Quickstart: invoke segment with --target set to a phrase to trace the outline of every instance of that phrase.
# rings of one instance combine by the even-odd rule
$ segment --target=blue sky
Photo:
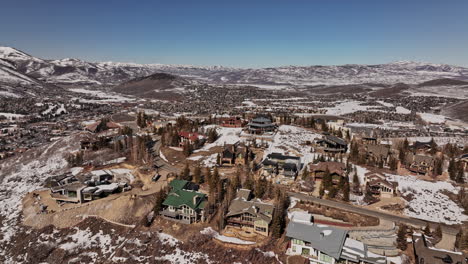
[[[18,1],[2,0],[0,7],[0,45],[12,46],[41,58],[57,58],[74,57],[92,61],[117,61],[150,63],[240,66],[245,67],[262,67],[288,65],[378,64],[399,60],[412,60],[468,66],[468,1],[404,0],[303,0],[277,0],[224,1],[220,0],[176,1],[89,1],[85,0],[73,1]]]

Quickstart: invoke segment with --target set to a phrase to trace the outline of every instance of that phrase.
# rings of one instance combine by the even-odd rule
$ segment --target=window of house
[[[242,216],[242,220],[245,221],[249,222],[253,222],[253,218],[252,215],[248,214],[243,214]]]
[[[266,228],[264,227],[256,227],[255,230],[259,232],[266,232]]]
[[[323,253],[320,253],[320,261],[326,262],[327,263],[331,263],[333,262],[333,258]]]

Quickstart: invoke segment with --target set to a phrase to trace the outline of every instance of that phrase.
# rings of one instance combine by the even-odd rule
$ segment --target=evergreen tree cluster
[[[460,161],[456,161],[453,157],[449,162],[448,171],[450,179],[458,183],[463,184],[465,180],[464,177],[464,167],[462,162]]]
[[[145,128],[147,125],[147,121],[148,123],[149,117],[144,113],[146,112],[138,112],[137,117],[137,125],[141,128]]]
[[[285,192],[281,191],[282,190],[277,189],[276,193],[275,204],[275,209],[273,215],[272,223],[271,226],[271,230],[272,236],[276,238],[280,238],[282,235],[284,231],[286,224],[285,218],[286,218],[287,211],[289,204],[289,200]]]

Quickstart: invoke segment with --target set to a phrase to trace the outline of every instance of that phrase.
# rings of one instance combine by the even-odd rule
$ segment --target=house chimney
[[[193,204],[196,205],[199,197],[197,196],[199,195],[195,195],[193,198]]]

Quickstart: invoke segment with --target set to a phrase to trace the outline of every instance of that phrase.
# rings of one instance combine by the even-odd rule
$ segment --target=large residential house
[[[246,189],[239,189],[235,199],[231,201],[226,217],[226,221],[228,226],[259,234],[265,236],[269,236],[269,227],[272,220],[274,209],[273,204],[263,202],[259,199],[252,199],[251,191]]]
[[[192,132],[182,131],[180,132],[179,133],[180,141],[179,145],[182,147],[184,145],[188,143],[193,145],[194,144],[198,141],[201,146],[203,144],[205,140],[205,136],[199,134],[195,132]]]
[[[427,152],[427,151],[431,150],[432,147],[430,142],[426,142],[416,141],[412,144],[411,148],[412,148],[414,152],[422,154]]]
[[[426,175],[432,172],[433,171],[434,163],[434,158],[431,156],[429,156],[418,154],[409,153],[406,157],[406,166],[408,170],[412,172],[417,174]]]
[[[240,117],[223,117],[219,119],[220,125],[223,127],[231,127],[236,128],[243,127],[245,123],[244,122]]]
[[[89,175],[85,175],[83,181],[79,181],[75,176],[62,176],[54,177],[49,181],[50,193],[52,198],[58,202],[82,203],[103,198],[112,194],[130,190],[132,188],[124,181],[118,181],[113,173],[107,170],[97,170],[91,172]]]
[[[312,176],[315,181],[321,181],[325,175],[326,171],[328,170],[332,178],[333,183],[335,184],[339,183],[339,182],[341,178],[346,176],[346,164],[339,162],[330,161],[326,162],[320,162],[317,164],[311,164],[309,168]]]
[[[379,164],[379,162],[382,162],[382,165],[387,166],[390,160],[391,154],[390,147],[386,145],[374,145],[370,144],[365,146],[366,152],[366,157],[368,161],[371,161],[375,163],[373,164]]]
[[[416,260],[416,264],[448,264],[452,263],[455,264],[468,264],[468,255],[461,252],[450,251],[446,250],[440,249],[435,248],[431,242],[427,240],[423,234],[414,234],[413,237],[413,241],[414,253]]]
[[[301,255],[309,259],[310,263],[326,264],[345,263],[362,263],[383,264],[387,263],[386,257],[370,252],[365,244],[359,241],[349,238],[346,230],[341,229],[325,225],[313,223],[311,214],[302,213],[300,214],[294,214],[286,229],[286,235],[290,240],[287,251],[287,255]]]
[[[365,174],[365,183],[367,188],[372,194],[381,198],[390,198],[396,196],[398,193],[398,182],[390,181],[388,181],[384,175],[379,173],[374,173],[370,172]]]
[[[198,192],[198,186],[194,183],[183,180],[174,180],[169,183],[170,191],[163,203],[163,209],[160,214],[168,219],[177,221],[182,223],[189,224],[201,221],[205,221],[205,213],[204,209],[207,202],[206,194]]]
[[[245,165],[253,154],[249,147],[244,144],[245,143],[238,142],[234,144],[225,145],[224,149],[221,154],[221,164],[224,165]]]
[[[285,178],[294,179],[297,177],[299,170],[300,172],[301,166],[300,157],[285,155],[278,153],[274,152],[267,155],[266,159],[262,162],[263,168],[263,176],[280,176]]]
[[[341,153],[345,153],[347,150],[348,145],[346,141],[344,139],[337,137],[333,135],[324,135],[323,138],[316,141],[316,146],[317,144],[321,150],[322,148],[324,152]]]
[[[275,131],[277,127],[269,118],[263,117],[259,117],[252,119],[247,125],[247,129],[249,133],[254,134],[263,134],[267,132],[273,132]]]

